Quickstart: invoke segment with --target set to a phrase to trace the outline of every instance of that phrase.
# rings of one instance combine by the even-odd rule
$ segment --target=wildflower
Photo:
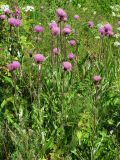
[[[114,34],[115,39],[116,38],[119,38],[120,36],[120,34],[118,33]]]
[[[104,25],[105,32],[107,33],[108,31],[112,31],[112,26],[108,23]]]
[[[78,8],[81,8],[81,4],[78,4]]]
[[[65,23],[67,21],[67,17],[64,17],[63,20]]]
[[[94,10],[93,15],[96,15],[97,12],[95,11]]]
[[[67,15],[65,11],[61,8],[58,8],[56,11],[56,13],[60,21],[63,21],[66,16],[67,18]]]
[[[91,28],[95,27],[94,26],[94,23],[91,21],[88,22],[88,27]]]
[[[79,15],[74,15],[74,19],[77,20],[79,19]]]
[[[43,27],[38,25],[37,24],[34,28],[34,31],[37,33],[43,32]]]
[[[97,75],[95,75],[94,77],[93,75],[93,80],[95,83],[99,83],[101,80],[102,79],[101,76]]]
[[[37,64],[38,62],[38,64],[43,62],[45,59],[45,57],[41,54],[36,54],[35,56],[34,54],[34,59]]]
[[[59,53],[58,48],[54,48],[53,51],[53,52],[55,56],[58,55],[58,51]]]
[[[120,42],[116,41],[115,43],[114,41],[114,46],[116,47],[120,46]]]
[[[13,13],[14,17],[19,18],[20,16],[21,11],[20,10],[19,8],[15,7],[15,11],[14,15]]]
[[[71,63],[66,61],[67,62],[63,62],[63,67],[64,71],[70,71],[72,68],[72,64]]]
[[[0,20],[5,20],[6,19],[6,15],[0,15]]]
[[[13,18],[9,18],[8,21],[8,23],[12,26],[17,27],[21,26],[22,23],[21,20]]]
[[[71,53],[68,55],[69,60],[73,60],[75,58],[75,54]]]
[[[101,27],[99,30],[100,36],[103,37],[105,36],[105,31],[104,27]]]
[[[118,21],[118,27],[120,27],[120,21]]]
[[[58,27],[56,22],[55,21],[49,24],[49,28],[52,29],[54,27]]]
[[[112,37],[114,33],[112,31],[108,31],[107,33],[108,37]]]
[[[1,7],[1,11],[6,12],[4,11],[9,10],[9,5],[2,5]]]
[[[9,9],[5,9],[4,12],[7,16],[10,12],[10,10]]]
[[[20,63],[17,61],[13,61],[13,62],[7,65],[7,67],[9,71],[13,71],[19,68],[20,68]]]
[[[60,32],[60,28],[58,27],[54,27],[56,26],[52,27],[51,32],[52,30],[52,35],[54,36],[58,36]]]
[[[71,26],[68,24],[64,27],[67,28],[71,29]]]
[[[69,43],[71,46],[76,46],[76,41],[74,40],[70,40]]]
[[[63,29],[63,34],[66,36],[70,34],[72,31],[70,28],[66,27]]]
[[[31,12],[35,10],[33,6],[27,6],[23,8],[25,11],[26,12]]]

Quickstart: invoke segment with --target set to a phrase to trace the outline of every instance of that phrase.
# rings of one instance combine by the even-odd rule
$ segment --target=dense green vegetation
[[[120,4],[119,0],[45,0],[14,0],[4,0],[0,3],[0,160],[120,160],[120,23]],[[58,8],[63,8],[62,14],[68,14],[60,18],[61,10],[58,14]],[[49,27],[53,21],[58,26]],[[5,7],[9,7],[9,12],[7,12]],[[80,17],[75,18],[76,14]],[[66,17],[67,21],[62,19]],[[6,15],[2,18],[1,15]],[[54,50],[56,47],[58,50]]]

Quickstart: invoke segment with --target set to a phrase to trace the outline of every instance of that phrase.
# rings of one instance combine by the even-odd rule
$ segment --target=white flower
[[[78,4],[78,8],[81,8],[81,4]]]
[[[95,39],[100,39],[100,36],[96,36]]]
[[[120,36],[120,34],[118,33],[114,34],[115,39],[116,38],[119,38]]]
[[[30,11],[30,12],[35,10],[33,6],[27,6],[23,8],[25,11],[26,12]]]
[[[96,15],[97,12],[95,11],[94,10],[93,15]]]
[[[115,12],[112,12],[112,16],[115,17],[116,16]]]
[[[103,27],[103,24],[97,24],[97,28],[99,28]]]
[[[116,41],[115,43],[114,41],[114,46],[118,47],[119,45],[120,47],[120,42]]]
[[[9,5],[1,5],[0,9],[2,10],[0,11],[4,11],[9,10]]]
[[[120,14],[118,14],[117,17],[120,18]]]
[[[120,31],[120,27],[119,27],[116,29]]]
[[[89,8],[85,8],[84,6],[83,10],[84,12]]]

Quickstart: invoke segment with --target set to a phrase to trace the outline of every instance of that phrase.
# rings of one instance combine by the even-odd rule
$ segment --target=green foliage
[[[11,31],[6,19],[4,22],[0,21],[0,71],[0,155],[0,159],[21,160],[107,160],[119,160],[120,158],[120,98],[120,49],[114,46],[115,37],[105,37],[103,41],[99,36],[97,23],[104,24],[109,21],[113,26],[114,33],[119,33],[116,27],[118,17],[111,17],[111,5],[119,4],[119,0],[93,0],[89,1],[85,0],[60,1],[56,0],[38,1],[34,0],[19,1],[7,1],[3,0],[0,5],[9,3],[10,6],[19,5],[21,9],[22,21],[23,25],[19,29],[16,28]],[[59,7],[64,8],[68,15],[68,22],[62,24],[62,29],[66,24],[70,24],[73,30],[72,34],[67,37],[62,37],[62,51],[57,58],[53,56],[52,61],[50,53],[53,48],[50,46],[60,47],[60,43],[61,37],[52,39],[48,26],[51,20],[57,20],[55,16],[55,10]],[[71,61],[72,65],[72,70],[65,73],[61,64],[64,59],[63,54],[72,52],[76,54],[75,60]],[[9,72],[6,65],[17,59],[21,64],[20,70]],[[33,56],[40,51],[46,58],[42,65],[35,64]],[[37,35],[34,31],[34,25],[42,25],[44,29],[43,34]],[[91,78],[95,75],[99,75],[103,78],[97,86]],[[28,5],[34,5],[35,11],[26,13],[23,8]],[[68,43],[70,39],[74,39],[78,42],[76,47],[71,47]],[[95,24],[94,28],[88,28],[87,23],[89,20],[93,20]],[[77,21],[72,18],[77,13],[81,18]],[[32,57],[29,56],[28,52],[32,52]],[[96,11],[96,15],[92,13]],[[119,36],[117,41],[120,40]]]

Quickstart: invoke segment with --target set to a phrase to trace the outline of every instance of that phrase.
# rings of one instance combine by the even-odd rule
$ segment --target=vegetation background
[[[0,108],[0,159],[3,160],[85,160],[120,160],[120,46],[114,46],[115,42],[120,42],[120,27],[117,26],[117,22],[120,21],[120,0],[18,0],[1,0],[0,6],[7,3],[12,11],[14,6],[21,8],[22,25],[11,34],[9,25],[6,19],[4,23],[0,21]],[[63,38],[63,54],[66,47],[67,54],[72,52],[76,54],[76,60],[71,62],[73,67],[70,73],[62,71],[61,62],[58,68],[55,62],[51,64],[50,59],[51,45],[53,41],[49,27],[49,23],[54,20],[57,21],[56,12],[56,8],[62,8],[67,12],[68,16],[67,24],[70,24],[72,28],[77,34],[71,34],[68,38]],[[104,43],[99,36],[98,25],[109,23],[113,26],[114,35],[119,35],[118,37],[114,36],[111,38],[105,38]],[[47,58],[42,65],[42,76],[39,80],[39,69],[33,58],[29,56],[29,53],[36,54],[37,50]],[[21,70],[15,72],[16,77],[14,80],[14,74],[10,73],[6,67],[11,61],[18,60],[21,64]],[[35,24],[43,26],[44,31],[39,38],[39,44],[36,43],[36,36],[34,29]],[[92,79],[93,75],[100,75],[102,79],[99,85],[99,92],[96,94],[96,87]],[[71,47],[67,42],[71,39],[77,40],[77,47]],[[32,12],[25,12],[25,6],[33,6],[35,10]],[[94,21],[94,28],[90,30],[87,26],[88,21]],[[80,17],[78,21],[73,20],[73,16],[77,14]],[[54,38],[54,45],[57,45],[57,40]],[[12,45],[12,52],[9,51]],[[95,126],[96,132],[93,131]]]

